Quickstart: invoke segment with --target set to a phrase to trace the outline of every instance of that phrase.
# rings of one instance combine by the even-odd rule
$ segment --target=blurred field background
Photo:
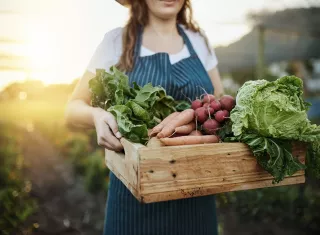
[[[84,0],[79,2],[76,10],[70,2],[63,4],[59,1],[30,1],[28,6],[20,0],[0,2],[0,18],[9,20],[0,22],[1,27],[0,35],[0,234],[41,234],[45,235],[102,234],[105,205],[108,189],[108,171],[104,163],[104,151],[97,146],[95,130],[68,130],[64,124],[64,111],[66,103],[71,93],[95,48],[107,30],[122,25],[126,17],[126,10],[112,1],[89,2]],[[213,11],[199,12],[208,9],[207,1],[194,1],[195,17],[207,33],[211,43],[215,48],[224,85],[228,94],[235,95],[237,90],[246,80],[263,78],[271,81],[283,75],[294,74],[303,79],[305,88],[305,99],[313,104],[308,114],[311,121],[320,125],[320,10],[319,2],[310,0],[255,1],[254,5],[249,6],[253,1],[243,1],[240,8],[236,0],[209,5]],[[217,195],[220,234],[273,235],[311,235],[320,233],[320,183],[307,178],[307,184],[223,194]],[[99,16],[103,8],[110,10],[111,6],[115,14]],[[25,29],[31,30],[26,43],[22,36]],[[88,12],[88,22],[79,16]],[[84,24],[82,29],[73,28],[80,23]],[[24,42],[27,46],[27,53],[23,54]],[[68,19],[69,12],[73,12],[73,19]]]

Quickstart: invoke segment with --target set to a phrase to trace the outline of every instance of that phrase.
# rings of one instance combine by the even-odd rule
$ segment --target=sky
[[[0,89],[9,83],[27,79],[41,79],[45,84],[60,83],[69,83],[82,75],[92,55],[106,32],[116,27],[123,26],[128,18],[128,10],[113,0],[0,0]],[[192,0],[195,19],[208,36],[210,44],[214,47],[227,45],[237,40],[250,31],[252,26],[246,20],[247,12],[267,10],[272,11],[290,7],[305,7],[314,0],[228,0],[221,1],[213,0]],[[7,70],[11,66],[27,68],[27,71]],[[7,56],[15,55],[14,59]]]

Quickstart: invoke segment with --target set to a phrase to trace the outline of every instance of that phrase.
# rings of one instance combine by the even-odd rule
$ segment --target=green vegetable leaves
[[[144,124],[137,124],[137,122],[133,117],[133,113],[131,109],[128,106],[124,105],[114,105],[116,106],[111,106],[107,111],[111,112],[115,117],[117,122],[120,133],[128,139],[134,142],[139,143],[145,143],[148,139],[148,130],[146,125]]]
[[[320,140],[320,127],[311,124],[307,117],[307,113],[308,105],[303,101],[302,82],[300,78],[293,76],[285,76],[273,82],[269,82],[262,80],[246,82],[240,89],[236,97],[237,104],[230,116],[233,123],[233,131],[236,136],[249,131],[256,133],[262,136],[283,139],[292,139],[304,141],[313,141],[317,139]]]
[[[320,179],[320,142],[318,141],[319,142],[314,142],[309,144],[308,148],[306,161],[307,165],[308,173],[310,173],[310,175],[318,179]]]
[[[308,143],[311,143],[308,150],[309,156],[309,161],[313,161],[312,165],[308,164],[308,169],[318,169],[314,171],[320,176],[320,160],[318,144],[314,143],[320,143],[320,126],[312,125],[307,117],[308,103],[304,102],[303,97],[303,84],[300,78],[293,76],[285,76],[273,82],[269,82],[264,80],[250,81],[246,82],[239,90],[237,94],[235,108],[231,111],[232,131],[235,137],[233,140],[237,140],[248,144],[262,167],[275,177],[274,182],[280,182],[287,175],[291,175],[298,171],[306,168],[291,154],[291,142],[295,140]]]
[[[112,113],[116,118],[119,128],[120,133],[126,138],[134,142],[145,144],[148,139],[148,128],[152,128],[171,113],[176,111],[175,106],[175,102],[172,97],[167,95],[165,89],[159,86],[153,87],[151,83],[141,87],[134,82],[132,87],[129,86],[129,78],[115,67],[111,67],[110,73],[100,69],[96,71],[96,77],[90,80],[89,85],[92,96],[92,106],[99,107]]]

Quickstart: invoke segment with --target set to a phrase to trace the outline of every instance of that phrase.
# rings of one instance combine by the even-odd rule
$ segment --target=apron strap
[[[139,25],[137,29],[137,40],[135,44],[134,53],[134,65],[138,59],[139,59],[140,55],[142,40],[142,36],[143,26],[141,25]]]
[[[197,56],[197,54],[188,37],[185,32],[180,25],[176,26],[178,27],[178,30],[184,41],[184,42],[186,45],[189,51],[189,52],[192,57]]]

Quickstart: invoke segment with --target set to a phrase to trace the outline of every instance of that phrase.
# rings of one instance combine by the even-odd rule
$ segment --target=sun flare
[[[56,66],[59,59],[59,48],[55,41],[55,37],[54,33],[46,29],[45,25],[39,25],[33,25],[27,29],[26,37],[27,37],[24,54],[28,58],[30,65],[29,64],[31,73],[30,76],[33,78],[42,80],[46,84],[54,82],[53,77],[47,72],[53,71]]]

